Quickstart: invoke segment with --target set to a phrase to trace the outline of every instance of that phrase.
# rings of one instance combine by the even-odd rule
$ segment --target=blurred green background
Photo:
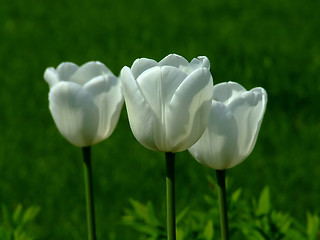
[[[164,0],[160,1],[130,0],[68,0],[62,1],[12,0],[0,2],[0,203],[13,208],[20,202],[25,206],[38,205],[42,208],[37,221],[39,239],[86,239],[86,220],[81,151],[64,140],[56,129],[48,108],[48,87],[42,76],[47,67],[55,67],[63,61],[70,61],[81,65],[87,61],[98,60],[105,63],[117,76],[124,65],[130,66],[137,57],[148,57],[158,61],[170,53],[180,54],[190,61],[194,57],[205,54],[210,60],[214,83],[236,81],[248,89],[258,86],[264,87],[268,93],[268,106],[255,149],[245,162],[227,172],[235,188],[243,187],[246,198],[256,197],[265,185],[270,185],[273,205],[280,210],[289,212],[303,221],[306,211],[319,211],[320,193],[320,156],[319,152],[320,128],[318,99],[320,91],[320,24],[320,1],[234,0]],[[143,202],[152,199],[164,221],[165,167],[163,155],[143,148],[134,138],[129,127],[126,112],[124,107],[119,122],[113,135],[107,140],[92,147],[98,238],[103,239],[137,239],[136,235],[120,223],[123,209],[129,206],[128,198],[134,198]],[[188,205],[195,209],[203,205],[203,195],[208,193],[207,175],[216,173],[196,162],[186,151],[177,155],[176,169],[177,201],[177,212]]]

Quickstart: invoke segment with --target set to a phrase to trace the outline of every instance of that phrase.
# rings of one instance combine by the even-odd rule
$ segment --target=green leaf
[[[275,211],[271,213],[272,220],[277,226],[282,233],[286,233],[289,229],[293,221],[292,217],[288,214],[284,214],[280,212],[275,212]]]
[[[147,219],[147,210],[146,206],[139,202],[133,199],[130,199],[130,202],[134,210],[134,212],[137,216],[137,217],[146,221]]]
[[[160,231],[152,226],[148,225],[144,223],[132,223],[132,225],[131,226],[137,231],[148,235],[151,236],[155,237],[160,235]]]
[[[40,210],[40,207],[36,206],[32,206],[30,207],[24,212],[22,220],[22,224],[23,222],[24,224],[33,220],[34,220],[34,219],[38,214]]]
[[[181,228],[177,228],[176,231],[176,236],[177,240],[184,240],[184,232]]]
[[[242,192],[242,189],[237,189],[236,191],[232,193],[231,200],[233,202],[237,202]]]
[[[258,205],[256,210],[256,214],[257,216],[266,215],[271,211],[270,195],[269,191],[269,187],[267,186],[266,186],[261,193],[259,199]]]
[[[214,229],[212,220],[209,220],[205,227],[204,232],[204,236],[206,240],[212,240],[214,235]]]
[[[146,213],[147,224],[148,223],[155,226],[159,226],[160,224],[160,223],[156,217],[155,214],[153,204],[150,202],[148,202],[146,208],[147,212]]]
[[[313,215],[308,212],[307,215],[307,232],[308,240],[313,240],[317,239],[317,236],[320,230],[319,221],[319,217],[317,215]]]
[[[293,229],[292,228],[288,230],[285,237],[284,236],[284,240],[306,240],[305,236],[297,230],[295,229]]]
[[[178,214],[176,218],[176,222],[177,224],[180,223],[180,222],[185,216],[189,211],[189,209],[191,208],[187,207],[185,208]]]
[[[145,239],[156,240],[160,240],[160,237],[164,235],[164,229],[161,225],[160,221],[156,218],[153,206],[151,202],[148,202],[146,205],[140,202],[133,199],[129,199],[133,209],[125,209],[126,215],[122,217],[122,222],[127,225],[130,226],[138,232],[144,234]]]
[[[21,204],[18,204],[15,210],[14,209],[13,218],[13,222],[15,225],[19,225],[21,224],[22,216],[22,211],[23,209]]]

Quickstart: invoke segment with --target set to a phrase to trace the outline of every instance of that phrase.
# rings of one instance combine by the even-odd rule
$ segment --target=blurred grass
[[[319,133],[320,128],[318,98],[320,90],[320,18],[317,12],[320,2],[315,0],[305,1],[248,0],[240,1],[207,0],[149,1],[145,0],[127,1],[77,0],[53,1],[25,0],[0,1],[0,202],[13,207],[20,203],[28,206],[36,204],[42,208],[38,221],[40,239],[86,239],[86,229],[81,151],[67,143],[60,135],[55,126],[48,110],[48,87],[43,78],[44,70],[50,66],[55,67],[63,61],[71,61],[80,65],[91,60],[98,60],[105,63],[117,76],[124,65],[130,66],[137,57],[147,57],[160,60],[169,53],[177,53],[189,59],[201,55],[207,55],[211,61],[214,82],[237,81],[248,89],[261,85],[267,90],[269,98],[267,110],[256,146],[250,157],[242,164],[228,171],[228,175],[233,179],[235,188],[242,187],[246,189],[248,199],[252,196],[257,196],[265,185],[270,185],[274,206],[304,220],[306,211],[319,211],[320,194]],[[140,201],[152,200],[162,216],[165,208],[164,197],[164,162],[162,154],[146,150],[137,143],[131,133],[124,107],[118,126],[110,139],[93,147],[93,166],[99,239],[135,239],[135,235],[119,223],[123,208],[129,205],[128,198],[132,197]],[[206,176],[215,172],[200,165],[185,152],[177,155],[177,206],[178,210],[189,204],[194,208],[201,207],[203,195],[208,192]]]

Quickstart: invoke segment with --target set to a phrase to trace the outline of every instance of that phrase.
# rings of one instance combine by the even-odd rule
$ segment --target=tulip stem
[[[166,162],[166,189],[167,211],[167,239],[170,240],[175,240],[176,238],[176,230],[175,209],[175,153],[167,152],[166,154],[165,152]]]
[[[92,171],[91,162],[91,150],[90,146],[88,147],[84,147],[82,148],[83,152],[84,164],[84,174],[85,182],[86,202],[87,216],[88,236],[88,240],[96,240],[95,218],[94,208],[93,189]]]
[[[224,240],[229,240],[228,218],[227,213],[227,205],[226,196],[225,177],[225,170],[216,170],[217,178],[219,189],[219,195],[220,215],[221,235],[221,239]]]

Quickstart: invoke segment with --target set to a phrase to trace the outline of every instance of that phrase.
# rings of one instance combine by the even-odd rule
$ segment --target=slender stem
[[[87,220],[88,230],[88,240],[96,240],[95,218],[94,208],[93,189],[92,171],[91,164],[91,150],[90,146],[88,147],[83,147],[82,150],[83,150],[84,166],[85,187],[86,197]]]
[[[166,154],[165,152],[166,162],[166,187],[167,209],[167,239],[170,240],[175,240],[176,238],[176,230],[175,209],[175,153],[167,152]]]
[[[221,234],[222,240],[229,240],[228,218],[227,213],[227,205],[226,196],[225,177],[225,170],[216,170],[217,178],[219,189],[219,198],[220,212],[220,216]]]

